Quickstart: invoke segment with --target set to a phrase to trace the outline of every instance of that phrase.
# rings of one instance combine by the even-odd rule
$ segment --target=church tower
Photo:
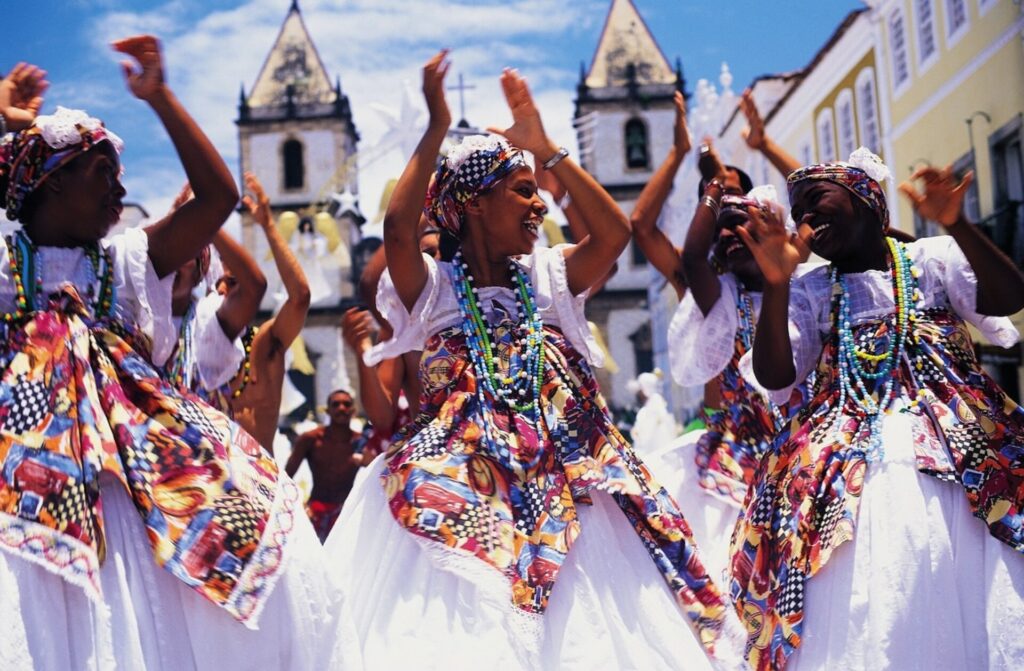
[[[290,375],[308,401],[297,411],[300,415],[322,404],[333,387],[347,380],[345,354],[337,326],[340,315],[353,294],[352,247],[359,242],[359,226],[363,220],[357,205],[358,181],[356,145],[359,139],[347,96],[342,91],[339,77],[333,83],[303,20],[297,0],[293,1],[275,41],[248,93],[241,87],[237,121],[241,172],[253,172],[262,184],[270,200],[274,221],[301,263],[311,287],[311,308],[301,337],[313,367],[305,366],[305,376]],[[242,242],[268,277],[268,288],[260,310],[267,317],[284,298],[283,288],[264,235],[244,208],[242,212]]]
[[[613,0],[589,68],[582,67],[577,90],[575,118],[582,166],[609,192],[626,214],[630,214],[640,193],[666,156],[673,143],[674,108],[673,99],[675,91],[686,91],[679,61],[673,69],[631,0]],[[588,302],[588,313],[604,332],[619,370],[602,381],[602,388],[610,390],[611,404],[621,408],[634,402],[625,385],[639,373],[653,369],[653,348],[647,289],[652,279],[651,267],[632,241],[618,261],[618,270],[602,292]]]

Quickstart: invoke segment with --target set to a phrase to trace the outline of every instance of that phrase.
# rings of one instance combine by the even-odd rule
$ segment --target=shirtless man
[[[310,288],[300,266],[289,247],[272,222],[268,198],[254,175],[245,173],[246,190],[252,194],[243,196],[243,202],[264,232],[287,295],[287,299],[276,314],[257,328],[254,335],[251,329],[242,335],[246,350],[246,358],[231,384],[231,407],[236,421],[247,431],[271,454],[278,421],[285,373],[285,353],[302,329],[310,303]],[[235,278],[227,273],[218,284],[218,292],[230,288]]]
[[[321,541],[325,540],[340,513],[345,500],[351,490],[361,463],[352,446],[354,433],[350,425],[354,412],[354,401],[352,395],[344,390],[336,390],[329,395],[327,401],[327,412],[331,422],[327,427],[321,426],[298,437],[285,468],[288,475],[293,477],[304,460],[308,460],[313,480],[313,487],[307,506],[307,512]]]

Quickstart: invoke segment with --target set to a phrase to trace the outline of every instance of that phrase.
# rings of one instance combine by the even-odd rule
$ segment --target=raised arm
[[[685,98],[678,90],[674,96],[675,111],[674,142],[665,160],[640,194],[630,218],[636,243],[647,258],[675,289],[679,299],[685,294],[687,288],[680,251],[674,246],[668,237],[657,225],[657,220],[672,189],[672,185],[679,168],[692,145],[686,119]]]
[[[571,199],[578,205],[582,217],[586,222],[590,234],[564,252],[569,290],[575,295],[582,293],[603,279],[629,241],[631,230],[628,220],[608,193],[587,173],[573,161],[566,157],[556,163],[550,171],[564,185]],[[516,71],[507,68],[501,76],[501,84],[513,118],[513,125],[506,129],[492,128],[488,129],[506,137],[511,144],[532,153],[538,162],[543,164],[560,152],[560,148],[545,133],[540,116],[526,82]]]
[[[0,116],[9,131],[18,131],[30,126],[41,108],[44,94],[49,85],[45,78],[47,72],[34,65],[18,62],[7,75],[0,80]]]
[[[767,389],[774,390],[789,387],[795,381],[796,373],[789,330],[789,313],[790,279],[801,260],[807,258],[809,252],[802,238],[788,233],[783,222],[770,211],[763,213],[759,208],[748,208],[756,238],[741,225],[734,229],[754,256],[764,276],[764,291],[753,347],[753,369],[758,382]]]
[[[427,62],[423,69],[423,91],[429,114],[429,122],[424,135],[399,179],[392,194],[383,222],[385,251],[394,286],[399,297],[407,309],[411,311],[426,283],[427,269],[420,251],[418,225],[430,180],[435,168],[437,156],[451,122],[451,116],[444,96],[444,79],[450,64],[446,59],[448,51],[442,50]]]
[[[243,204],[248,208],[254,219],[263,231],[286,292],[286,301],[264,327],[273,340],[271,352],[285,351],[300,333],[304,325],[310,302],[310,288],[300,265],[272,220],[269,200],[256,176],[248,172],[244,174],[246,189],[251,193],[243,196]]]
[[[371,316],[368,311],[357,308],[350,308],[342,317],[342,333],[346,343],[356,356],[359,374],[360,399],[367,417],[373,426],[380,430],[389,430],[394,424],[396,413],[394,398],[390,396],[376,368],[367,366],[363,360],[363,354],[371,347],[370,334],[370,322]]]
[[[798,161],[766,135],[764,122],[760,115],[750,89],[746,89],[741,96],[740,107],[748,122],[748,127],[743,131],[744,139],[749,147],[761,152],[778,171],[785,177],[802,166]]]
[[[230,286],[221,305],[217,311],[218,320],[224,333],[230,340],[234,340],[255,317],[267,286],[266,278],[251,255],[225,231],[221,230],[214,235],[213,244],[227,269],[233,274],[235,281],[234,286]]]
[[[958,184],[951,167],[942,170],[932,167],[921,167],[913,173],[911,180],[923,180],[924,193],[918,192],[911,183],[905,182],[899,185],[899,189],[911,202],[920,217],[938,222],[954,239],[962,250],[977,278],[977,310],[980,314],[992,316],[1007,316],[1024,309],[1024,274],[978,227],[967,220],[962,211],[962,203],[967,190],[973,180],[973,172],[969,172]]]
[[[137,69],[131,61],[123,61],[122,66],[129,88],[134,95],[149,104],[159,118],[170,137],[196,197],[157,223],[147,227],[150,259],[158,275],[162,277],[174,272],[208,245],[238,202],[238,192],[231,173],[212,144],[165,83],[159,42],[154,36],[144,35],[113,42],[113,48],[134,58],[142,69]]]
[[[710,140],[706,140],[706,151],[702,147],[702,155],[699,162],[700,173],[709,181],[689,227],[682,252],[682,264],[689,289],[692,293],[695,301],[702,314],[707,315],[714,306],[721,294],[721,283],[718,275],[710,264],[709,256],[715,241],[721,199],[724,192],[725,168],[711,144]]]

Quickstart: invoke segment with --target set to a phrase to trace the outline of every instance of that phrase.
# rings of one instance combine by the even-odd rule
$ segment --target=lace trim
[[[282,475],[278,481],[274,502],[260,546],[253,555],[224,606],[227,611],[248,628],[254,630],[258,629],[258,619],[277,581],[284,572],[287,557],[285,551],[288,539],[294,529],[296,510],[302,510],[299,489],[291,479]]]

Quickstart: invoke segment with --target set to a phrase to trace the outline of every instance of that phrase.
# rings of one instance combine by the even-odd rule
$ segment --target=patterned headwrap
[[[495,135],[468,136],[449,152],[438,168],[427,196],[424,213],[439,227],[458,237],[465,217],[465,203],[491,189],[495,184],[517,169],[528,166],[522,151],[512,146],[502,137]]]
[[[100,120],[88,116],[84,111],[58,107],[53,115],[38,116],[31,127],[16,133],[9,133],[0,139],[0,206],[6,209],[7,219],[16,220],[27,197],[34,191],[54,172],[102,141],[109,141],[118,153],[123,149],[123,142],[116,134],[105,128]]]
[[[881,183],[890,177],[890,173],[879,157],[863,146],[852,153],[847,162],[811,165],[799,169],[790,174],[787,180],[788,191],[791,201],[796,187],[799,183],[809,180],[825,180],[842,186],[850,191],[875,213],[882,225],[883,230],[888,230],[890,222],[886,199]]]

